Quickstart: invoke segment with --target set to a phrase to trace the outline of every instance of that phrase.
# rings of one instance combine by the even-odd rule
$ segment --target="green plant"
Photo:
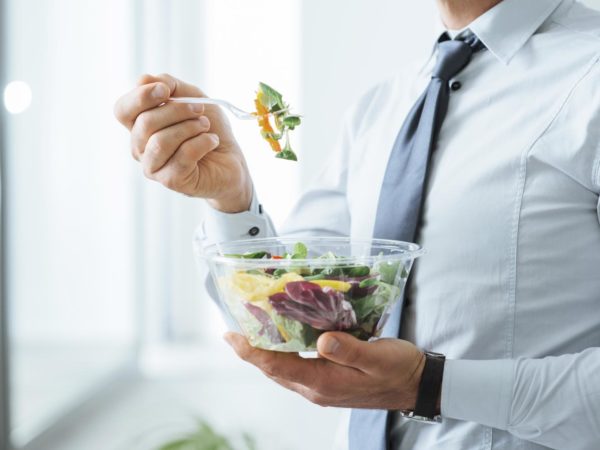
[[[170,442],[164,444],[156,450],[236,450],[228,439],[213,429],[213,427],[204,420],[200,420],[195,431]],[[243,433],[242,438],[244,444],[245,450],[257,450],[254,439],[246,433]]]

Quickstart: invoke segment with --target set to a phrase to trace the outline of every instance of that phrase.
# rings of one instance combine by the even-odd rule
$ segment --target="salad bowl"
[[[195,252],[199,263],[207,262],[221,302],[252,346],[270,350],[296,352],[315,351],[319,335],[327,331],[343,331],[363,340],[379,337],[392,307],[400,299],[414,260],[424,252],[419,245],[400,241],[338,237],[282,238],[278,237],[227,242],[203,247],[201,242],[195,242]]]

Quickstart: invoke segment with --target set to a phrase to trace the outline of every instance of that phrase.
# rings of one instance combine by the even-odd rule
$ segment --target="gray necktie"
[[[447,111],[450,94],[449,80],[458,74],[470,61],[472,54],[484,47],[474,35],[465,40],[451,40],[445,32],[438,41],[437,50],[437,59],[429,85],[408,114],[400,130],[389,159],[380,194],[373,236],[377,238],[401,240],[410,242],[415,240],[421,215],[431,153],[435,148],[439,132]],[[349,433],[350,450],[382,450],[386,448],[387,436],[387,410],[352,410]],[[402,305],[401,300],[391,312],[382,335],[388,337],[397,337],[399,333]]]

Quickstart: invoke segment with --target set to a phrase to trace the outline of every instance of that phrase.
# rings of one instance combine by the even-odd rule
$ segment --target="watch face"
[[[425,355],[428,356],[435,358],[441,358],[445,359],[445,355],[444,354],[428,351],[424,351]]]

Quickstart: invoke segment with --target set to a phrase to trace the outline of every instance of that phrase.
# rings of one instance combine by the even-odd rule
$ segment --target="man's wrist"
[[[420,375],[413,378],[419,381],[413,384],[413,396],[416,400],[410,402],[414,407],[401,411],[403,416],[420,420],[431,421],[439,421],[439,417],[441,412],[441,391],[445,356],[437,353],[429,352],[425,352],[422,357],[416,373]]]
[[[415,370],[411,377],[412,383],[411,381],[410,398],[406,410],[414,410],[415,408],[418,396],[419,386],[421,382],[423,372],[425,365],[425,359],[426,361],[425,353],[421,351],[419,361]]]
[[[217,198],[207,199],[207,201],[212,208],[224,213],[234,214],[248,211],[250,208],[253,196],[253,186],[251,181],[248,176],[248,180],[240,184],[243,186],[239,191],[234,191],[234,193]]]
[[[207,201],[210,206],[214,209],[221,212],[230,214],[234,214],[248,211],[250,209],[251,197],[249,201],[233,198],[235,199],[227,200],[208,199]]]

